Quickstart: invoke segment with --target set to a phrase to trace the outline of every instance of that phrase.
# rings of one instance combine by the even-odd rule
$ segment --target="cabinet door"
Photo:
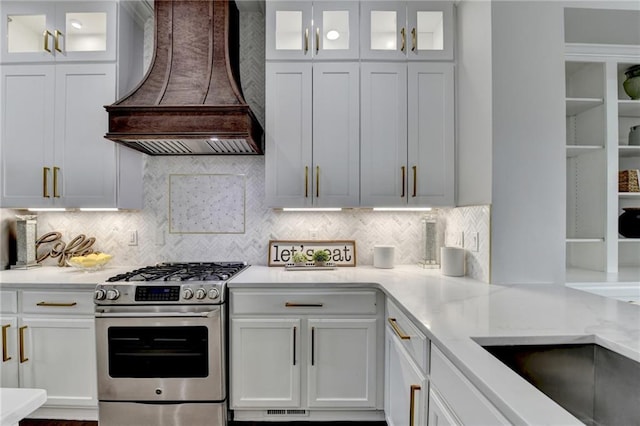
[[[437,391],[433,387],[429,390],[428,417],[428,422],[429,426],[452,426],[463,425],[450,410],[444,402],[444,401]]]
[[[47,398],[46,406],[97,406],[96,358],[95,345],[95,330],[93,318],[52,318],[22,317],[20,327],[25,327],[24,356],[29,359],[20,364],[20,387],[47,389]]]
[[[444,60],[454,60],[454,37],[453,2],[441,1],[408,1],[407,6],[407,57],[411,60],[423,60],[427,59]]]
[[[265,139],[266,151],[265,155],[266,171],[266,202],[269,207],[300,207],[311,206],[312,200],[311,176],[312,156],[312,68],[311,63],[266,63],[266,121]]]
[[[18,336],[17,317],[13,316],[0,316],[2,355],[2,361],[0,365],[0,387],[6,387],[15,388],[19,387],[18,368],[19,359],[18,344]]]
[[[115,64],[84,64],[80,65],[62,64],[56,66],[56,88],[55,111],[56,133],[55,158],[52,164],[54,181],[53,194],[56,205],[67,207],[113,207],[116,202],[116,147],[114,143],[103,138],[108,128],[108,116],[103,106],[115,101]]]
[[[54,43],[58,43],[55,51],[56,61],[116,61],[116,29],[117,5],[115,1],[67,1],[56,3],[56,13],[54,33]]]
[[[19,62],[45,62],[54,60],[54,35],[51,30],[55,25],[55,2],[10,1],[2,1],[2,13],[0,25],[0,39],[2,44],[0,48],[0,63]]]
[[[266,29],[266,49],[265,54],[267,60],[278,59],[294,60],[299,59],[311,59],[314,46],[313,45],[315,38],[312,33],[312,1],[267,1],[265,21]]]
[[[0,71],[2,79],[0,90],[1,138],[2,192],[1,207],[43,207],[52,205],[52,165],[54,137],[54,112],[53,108],[54,98],[55,69],[53,65],[35,65],[29,66],[12,65],[3,67]]]
[[[405,63],[361,63],[362,82],[361,107],[361,205],[367,207],[400,206],[407,205],[407,68]]]
[[[231,408],[300,407],[300,319],[264,319],[231,319],[230,378],[230,386],[231,390],[230,401]]]
[[[427,424],[427,401],[428,383],[422,372],[417,368],[396,338],[391,335],[392,331],[387,328],[386,337],[386,375],[385,410],[386,419],[389,426],[415,426]]]
[[[361,59],[406,60],[407,52],[406,3],[397,1],[382,1],[366,0],[361,2],[360,33],[360,55]]]
[[[314,205],[322,207],[354,207],[359,205],[359,70],[358,63],[315,63],[313,67],[313,159],[312,182]]]
[[[308,407],[341,408],[345,407],[374,408],[376,403],[377,346],[376,339],[376,319],[309,319],[307,330],[310,341],[308,361]]]
[[[409,205],[454,206],[454,97],[453,64],[408,63],[408,129]]]
[[[313,59],[318,60],[353,59],[359,59],[359,1],[342,0],[340,1],[314,1],[313,6]]]

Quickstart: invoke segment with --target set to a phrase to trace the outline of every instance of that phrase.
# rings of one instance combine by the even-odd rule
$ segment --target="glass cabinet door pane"
[[[371,27],[370,42],[370,46],[372,50],[397,50],[397,11],[382,11],[372,10],[370,18]]]
[[[302,25],[303,21],[302,16],[302,11],[296,11],[278,10],[275,15],[275,46],[276,50],[302,50]]]
[[[349,11],[323,11],[322,15],[323,23],[322,34],[323,32],[323,40],[322,49],[327,50],[345,50],[349,49],[349,39],[350,35],[349,30]]]
[[[421,50],[443,50],[444,46],[443,11],[418,11],[417,14],[416,45],[416,49]]]
[[[39,52],[43,51],[45,40],[44,42],[46,27],[46,15],[7,15],[7,44],[8,53],[16,53]]]
[[[106,51],[107,45],[107,14],[104,12],[94,12],[90,13],[65,13],[65,32],[63,36],[66,52],[79,52]]]

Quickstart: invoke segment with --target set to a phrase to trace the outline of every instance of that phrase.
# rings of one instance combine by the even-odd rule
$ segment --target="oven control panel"
[[[124,305],[147,304],[215,304],[222,303],[222,292],[224,287],[219,283],[204,283],[174,285],[170,284],[125,284],[107,283],[98,285],[94,293],[94,303],[100,305]]]

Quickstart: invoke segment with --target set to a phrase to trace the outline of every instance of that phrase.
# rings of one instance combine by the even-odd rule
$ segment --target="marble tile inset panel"
[[[246,187],[244,175],[224,174],[171,174],[169,178],[169,233],[200,234],[236,234],[245,232],[245,201]]]

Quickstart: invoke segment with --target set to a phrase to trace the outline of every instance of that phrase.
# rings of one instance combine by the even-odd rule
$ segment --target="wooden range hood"
[[[155,52],[149,71],[136,89],[112,105],[106,106],[109,117],[109,130],[105,138],[151,155],[263,154],[262,128],[244,99],[239,82],[239,17],[236,5],[228,0],[155,0]]]

